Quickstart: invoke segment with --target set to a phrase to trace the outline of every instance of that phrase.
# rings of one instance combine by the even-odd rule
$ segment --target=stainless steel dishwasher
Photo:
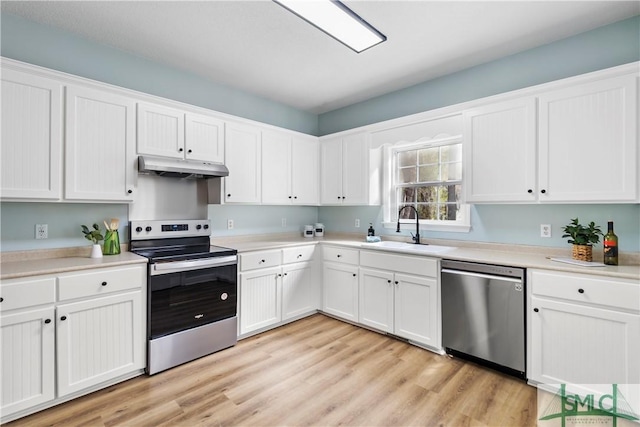
[[[521,268],[447,260],[441,260],[442,311],[443,345],[448,354],[469,359],[518,377],[526,379],[525,358],[525,270]]]

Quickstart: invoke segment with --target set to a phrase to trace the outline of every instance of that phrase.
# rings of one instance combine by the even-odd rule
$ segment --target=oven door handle
[[[151,266],[151,276],[186,271],[208,268],[212,268],[233,265],[237,264],[237,255],[230,255],[232,256],[227,256],[194,260],[170,262],[153,264]]]

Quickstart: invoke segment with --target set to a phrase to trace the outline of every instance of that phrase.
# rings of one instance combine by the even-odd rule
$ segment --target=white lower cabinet
[[[239,287],[240,291],[239,306],[239,334],[244,335],[249,333],[278,325],[285,321],[314,312],[319,308],[319,286],[314,259],[315,246],[310,245],[277,250],[258,251],[239,254],[240,262]]]
[[[69,396],[78,396],[141,373],[145,365],[145,307],[143,303],[146,286],[146,265],[134,265],[86,270],[78,272],[5,280],[0,283],[2,314],[1,318],[2,392],[2,423],[50,406]]]
[[[530,380],[542,384],[567,384],[567,388],[584,395],[594,393],[598,395],[610,393],[612,384],[618,384],[622,393],[630,397],[639,392],[627,389],[628,385],[640,384],[640,290],[636,281],[581,274],[576,274],[538,270],[529,270],[529,286],[531,290],[529,313],[529,359],[528,376]]]
[[[359,250],[335,246],[323,246],[323,311],[334,316],[353,322],[358,322],[358,270]]]
[[[439,349],[441,347],[440,340],[438,289],[438,260],[421,257],[403,256],[363,250],[360,255],[360,268],[359,302],[359,323],[426,345]],[[373,266],[388,269],[384,270],[369,268]],[[416,274],[404,274],[404,272],[410,272]]]

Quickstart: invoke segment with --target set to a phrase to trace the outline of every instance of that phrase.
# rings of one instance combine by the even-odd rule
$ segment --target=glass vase
[[[104,255],[116,255],[121,253],[118,230],[113,231],[107,230],[105,234],[104,245],[104,249],[103,251]]]

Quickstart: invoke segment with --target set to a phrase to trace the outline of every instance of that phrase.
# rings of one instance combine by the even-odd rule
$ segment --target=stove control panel
[[[162,238],[182,237],[203,236],[210,236],[211,232],[210,227],[210,220],[206,219],[204,220],[139,220],[130,222],[131,238],[133,240],[153,239]]]

